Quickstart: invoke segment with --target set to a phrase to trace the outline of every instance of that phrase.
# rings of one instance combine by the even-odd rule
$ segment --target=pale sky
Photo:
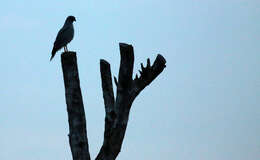
[[[74,40],[68,45],[68,49],[77,52],[79,72],[86,114],[88,135],[91,157],[95,158],[103,142],[104,122],[104,109],[99,68],[99,59],[105,59],[110,62],[113,76],[118,74],[120,58],[118,43],[123,42],[133,45],[135,50],[135,74],[140,67],[140,63],[149,58],[153,61],[158,53],[162,54],[167,60],[166,68],[137,98],[133,104],[123,146],[118,158],[120,160],[260,160],[260,154],[260,57],[260,0],[185,0],[181,1],[167,0],[100,0],[57,1],[49,0],[41,1],[29,0],[23,1],[14,0],[1,2],[0,27],[1,32],[0,41],[1,46],[0,81],[0,160],[67,160],[72,159],[68,139],[68,123],[63,80],[60,59],[60,50],[51,63],[49,60],[56,35],[68,15],[74,15],[77,20],[74,26],[75,30]]]

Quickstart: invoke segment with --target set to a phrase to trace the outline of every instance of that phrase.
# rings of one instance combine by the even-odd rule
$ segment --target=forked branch
[[[120,51],[121,59],[118,82],[114,76],[114,78],[117,88],[116,100],[114,103],[114,96],[112,83],[111,72],[109,63],[104,60],[100,60],[100,65],[101,73],[103,94],[105,106],[106,113],[105,124],[104,141],[96,160],[115,160],[121,149],[128,121],[130,109],[133,102],[137,95],[148,85],[162,72],[165,67],[166,61],[161,55],[158,55],[155,61],[151,67],[149,58],[147,61],[147,66],[145,67],[141,63],[140,77],[136,76],[134,80],[132,79],[134,59],[134,51],[132,46],[127,44],[120,43]]]

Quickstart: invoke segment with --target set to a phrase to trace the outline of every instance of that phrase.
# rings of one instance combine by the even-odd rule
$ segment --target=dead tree
[[[150,62],[148,58],[146,67],[141,63],[140,76],[136,75],[132,80],[134,61],[134,53],[133,48],[131,45],[119,43],[121,59],[118,80],[114,76],[114,81],[117,88],[116,98],[114,97],[111,73],[110,64],[104,60],[100,60],[100,70],[101,74],[103,95],[105,107],[105,127],[103,144],[95,160],[115,160],[121,149],[128,122],[129,114],[133,101],[142,90],[147,86],[162,72],[165,67],[166,61],[162,55],[158,54],[152,66]],[[73,160],[90,160],[90,156],[89,151],[87,135],[85,114],[82,100],[77,65],[76,52],[66,52],[61,55],[62,66],[65,86],[65,91],[68,115],[69,123],[69,137],[70,147],[72,152]]]
[[[77,61],[76,53],[74,52],[66,52],[61,55],[61,58],[63,74],[65,89],[65,94],[67,107],[69,126],[69,141],[72,154],[73,158],[73,160],[90,160],[90,156],[89,151],[87,135],[86,124],[85,114],[82,97],[80,86],[79,78],[78,74]]]

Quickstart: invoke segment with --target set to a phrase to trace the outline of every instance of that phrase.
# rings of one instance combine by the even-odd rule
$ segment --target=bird
[[[59,31],[57,35],[56,40],[55,40],[51,55],[50,61],[52,60],[58,50],[60,50],[63,46],[64,48],[64,52],[68,52],[67,45],[69,43],[70,43],[74,36],[74,31],[73,22],[77,20],[76,19],[74,16],[68,16],[65,21],[64,25],[63,26]]]

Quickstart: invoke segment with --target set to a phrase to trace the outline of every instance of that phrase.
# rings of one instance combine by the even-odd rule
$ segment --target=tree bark
[[[76,52],[66,52],[61,55],[62,68],[65,87],[65,92],[67,108],[69,125],[69,141],[72,154],[73,158],[73,160],[90,160],[89,148],[88,143],[86,127],[86,123],[85,114],[82,97],[80,86],[80,83],[78,74],[77,61]]]
[[[105,126],[104,139],[103,144],[98,155],[97,154],[96,160],[115,160],[119,153],[121,149],[127,126],[131,106],[134,100],[141,91],[147,86],[162,72],[165,67],[166,60],[160,55],[158,55],[153,65],[150,65],[150,61],[151,60],[147,59],[147,65],[145,68],[142,63],[141,66],[140,77],[136,76],[134,80],[132,79],[134,59],[134,51],[132,46],[124,43],[120,43],[120,50],[121,60],[119,72],[118,81],[114,78],[117,89],[116,101],[115,102],[114,97],[111,74],[110,64],[104,60],[100,60],[100,66],[102,82],[103,95],[105,106],[106,115],[105,122]]]

